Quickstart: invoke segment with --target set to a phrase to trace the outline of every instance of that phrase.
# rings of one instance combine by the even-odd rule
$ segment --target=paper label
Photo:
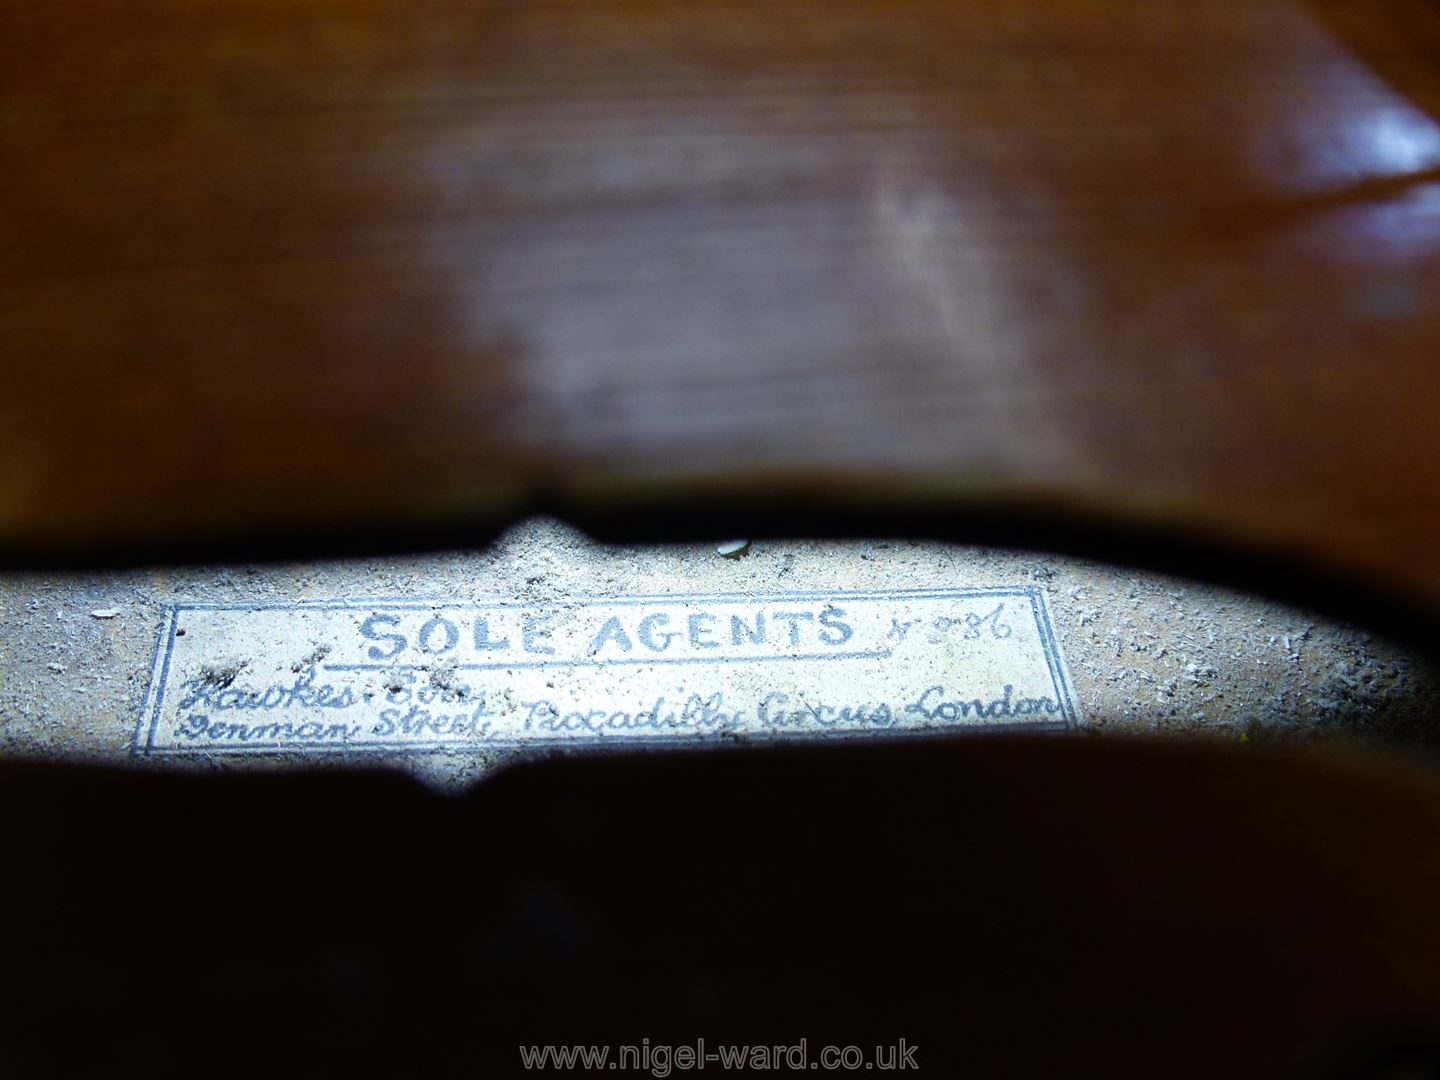
[[[144,711],[133,748],[140,755],[390,753],[881,735],[982,728],[1064,729],[1080,719],[1042,589],[1022,586],[1009,588],[874,592],[576,597],[563,600],[391,600],[171,606],[164,619]]]

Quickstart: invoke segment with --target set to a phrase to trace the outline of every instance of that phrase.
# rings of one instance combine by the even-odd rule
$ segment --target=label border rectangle
[[[180,615],[186,611],[421,611],[439,608],[474,611],[535,608],[536,602],[495,597],[393,598],[254,602],[174,602],[166,605],[152,660],[151,674],[131,745],[131,755],[144,758],[259,754],[294,755],[367,755],[400,756],[413,753],[458,753],[468,749],[464,743],[321,745],[300,749],[291,744],[256,744],[210,748],[203,751],[182,747],[155,747],[155,738],[166,692]],[[774,602],[830,600],[872,601],[1004,597],[1028,599],[1062,717],[1060,721],[974,726],[970,732],[1051,731],[1074,729],[1082,722],[1068,668],[1060,651],[1045,589],[1032,584],[1003,587],[822,591],[627,594],[619,596],[574,593],[563,597],[566,604],[593,606],[640,606],[659,603],[680,604],[735,601]],[[669,736],[550,740],[504,740],[484,743],[484,750],[547,750],[562,746],[586,750],[618,746],[682,746],[713,745],[713,741],[686,734]],[[861,733],[847,731],[794,736],[746,733],[751,742],[787,741],[800,742],[871,737]],[[935,737],[936,729],[916,729],[888,733],[883,737]],[[556,660],[545,665],[563,668],[593,665]],[[486,667],[505,668],[517,665],[498,663]],[[335,670],[348,670],[355,665],[335,665]],[[601,661],[592,666],[606,666],[614,661]],[[717,663],[705,657],[698,662]]]

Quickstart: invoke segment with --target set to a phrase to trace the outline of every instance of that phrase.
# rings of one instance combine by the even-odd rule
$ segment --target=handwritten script
[[[733,741],[910,733],[989,727],[1066,727],[1078,721],[1078,710],[1042,590],[1027,587],[868,593],[575,598],[542,606],[501,599],[332,601],[268,605],[176,605],[167,610],[159,636],[151,683],[134,738],[136,754],[431,752],[525,746]]]

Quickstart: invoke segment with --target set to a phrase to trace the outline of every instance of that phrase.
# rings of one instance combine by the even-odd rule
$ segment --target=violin
[[[1433,648],[1440,588],[1440,6],[1430,0],[1141,0],[417,1],[331,0],[49,0],[0,11],[0,562],[12,569],[470,545],[539,510],[609,538],[902,533],[1104,554],[1366,614]],[[382,775],[172,776],[9,761],[0,768],[8,977],[0,987],[0,1061],[37,1075],[127,1064],[148,1075],[235,1066],[349,1072],[515,1070],[522,1044],[743,1042],[909,1044],[922,1067],[953,1075],[1427,1076],[1440,1060],[1440,941],[1433,927],[1440,787],[1424,768],[1118,740],[1037,738],[540,761],[449,801]]]

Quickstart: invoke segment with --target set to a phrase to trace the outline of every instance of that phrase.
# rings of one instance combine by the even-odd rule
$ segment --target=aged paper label
[[[580,597],[546,602],[507,600],[391,600],[171,606],[166,613],[133,750],[141,755],[405,752],[839,737],[985,728],[1063,728],[1076,724],[1079,713],[1042,589],[1010,588],[861,592]]]

